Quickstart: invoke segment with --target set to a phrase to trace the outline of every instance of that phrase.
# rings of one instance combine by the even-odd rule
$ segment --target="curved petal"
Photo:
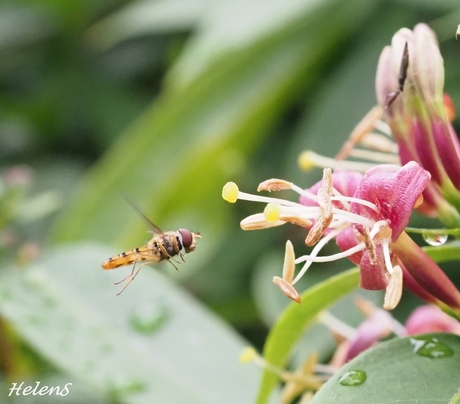
[[[364,251],[360,264],[360,287],[369,290],[381,290],[386,288],[388,281],[387,282],[385,262],[383,254],[383,248],[381,245],[377,245],[375,249],[375,257],[373,258],[369,250]]]
[[[358,238],[358,233],[356,229],[352,227],[348,227],[345,229],[336,236],[336,242],[341,251],[346,251],[360,243],[360,241]],[[350,261],[357,265],[360,265],[363,254],[363,250],[353,254],[347,257]]]
[[[383,165],[377,166],[367,171],[359,187],[354,196],[374,203],[378,208],[378,212],[360,204],[352,203],[351,210],[359,215],[366,216],[376,221],[382,220],[386,220],[392,230],[392,240],[396,240],[407,225],[414,206],[431,178],[430,173],[422,168],[416,162],[412,161],[402,167]]]

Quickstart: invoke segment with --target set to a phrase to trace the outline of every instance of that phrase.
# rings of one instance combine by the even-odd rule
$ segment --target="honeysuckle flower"
[[[444,73],[443,60],[434,34],[426,24],[417,24],[413,30],[403,28],[394,35],[391,45],[384,48],[379,59],[376,77],[376,90],[378,105],[371,110],[356,127],[335,159],[328,160],[309,151],[302,153],[298,161],[302,168],[308,169],[315,165],[364,171],[368,169],[370,163],[342,160],[349,157],[380,163],[405,164],[410,161],[415,161],[433,176],[423,192],[424,202],[417,208],[420,212],[431,217],[438,217],[447,227],[460,227],[460,144],[451,122],[454,116],[453,105],[449,97],[444,92]],[[357,148],[358,144],[366,150]]]
[[[300,203],[263,196],[258,196],[240,192],[235,183],[227,183],[223,190],[223,198],[230,202],[242,199],[267,203],[264,213],[257,214],[243,220],[240,225],[244,230],[261,229],[290,222],[308,229],[306,244],[315,246],[310,254],[295,258],[293,246],[287,242],[285,261],[282,277],[275,277],[274,281],[284,294],[299,303],[300,297],[294,286],[313,262],[326,262],[346,257],[360,266],[361,274],[360,287],[373,290],[386,289],[384,308],[393,309],[401,297],[404,273],[409,273],[415,284],[434,300],[438,299],[453,307],[460,308],[460,294],[440,268],[404,231],[414,207],[421,203],[422,193],[430,179],[430,174],[415,162],[410,162],[402,167],[387,165],[377,166],[367,171],[364,176],[358,173],[339,171],[333,174],[325,168],[323,180],[306,191],[288,181],[274,179],[266,181],[259,186],[259,190],[274,191],[282,189],[290,189],[300,194]],[[329,256],[318,256],[323,246],[334,238],[342,252]],[[305,263],[297,275],[293,277],[295,264]]]

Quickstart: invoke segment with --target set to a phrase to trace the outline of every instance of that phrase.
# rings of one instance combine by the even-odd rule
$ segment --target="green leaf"
[[[82,380],[94,388],[118,399],[120,403],[191,403],[202,404],[252,402],[256,393],[259,370],[254,367],[241,365],[237,359],[246,342],[186,293],[173,285],[155,270],[144,268],[133,283],[118,297],[114,294],[121,289],[110,284],[120,280],[131,271],[129,267],[115,271],[102,271],[100,262],[109,255],[109,250],[98,246],[86,244],[61,248],[50,252],[44,261],[27,269],[10,267],[0,272],[0,311],[2,316],[9,320],[19,334],[44,357],[77,380]]]
[[[318,392],[314,397],[310,404],[337,403],[337,397],[340,397],[340,404],[357,403],[459,403],[460,381],[458,377],[460,366],[460,336],[440,333],[402,338],[397,338],[379,344],[374,348],[367,350],[341,368]],[[344,386],[339,382],[343,376],[357,370],[365,372],[366,378],[363,384],[354,386]]]
[[[290,354],[296,343],[310,325],[314,324],[314,320],[317,315],[339,299],[356,288],[359,282],[359,269],[355,268],[348,271],[344,272],[316,285],[302,294],[302,304],[292,303],[279,318],[270,332],[264,347],[264,356],[267,361],[274,365],[284,367],[288,360]],[[279,381],[278,376],[268,371],[264,371],[263,378],[260,387],[257,404],[262,404],[266,403],[271,392]]]

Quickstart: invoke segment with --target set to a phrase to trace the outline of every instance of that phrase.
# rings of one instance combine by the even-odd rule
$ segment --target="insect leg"
[[[117,285],[124,282],[125,281],[129,278],[133,276],[137,262],[137,256],[136,259],[135,258],[131,273],[127,276],[121,280],[117,282],[114,282],[113,285]]]
[[[120,292],[117,293],[116,296],[119,296],[135,278],[143,266],[147,265],[151,263],[151,261],[149,261],[141,264],[135,272],[135,266],[137,262],[133,265],[133,269],[130,275],[129,275],[123,279],[123,280],[116,283],[113,284],[116,285],[117,285],[127,280],[127,282],[120,291]]]
[[[180,264],[180,262],[178,262],[173,259],[169,258],[168,260],[169,264],[170,262],[176,270],[177,272],[178,270],[178,269],[176,265],[176,264]]]

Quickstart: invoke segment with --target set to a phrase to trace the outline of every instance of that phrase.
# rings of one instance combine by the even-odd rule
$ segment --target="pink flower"
[[[427,305],[419,307],[412,312],[405,324],[407,335],[411,335],[435,332],[445,332],[459,334],[460,336],[460,324],[457,320],[443,312],[442,310],[434,306]]]
[[[250,216],[240,223],[244,230],[261,229],[281,225],[289,222],[309,229],[305,244],[316,245],[309,255],[295,257],[292,244],[287,244],[283,277],[274,277],[274,282],[289,297],[299,303],[300,298],[294,287],[313,262],[326,262],[346,257],[361,267],[361,287],[372,290],[386,289],[384,308],[393,309],[402,295],[403,278],[411,279],[415,290],[420,290],[432,301],[440,300],[453,307],[460,307],[460,294],[438,266],[404,232],[414,207],[421,203],[423,191],[430,180],[430,174],[415,162],[410,162],[402,167],[383,165],[372,168],[363,176],[354,172],[338,171],[333,174],[325,168],[323,180],[308,190],[304,190],[287,181],[274,179],[263,182],[258,190],[274,191],[288,188],[300,194],[300,203],[243,193],[232,183],[227,184],[223,192],[224,199],[234,203],[237,199],[243,199],[268,203],[263,213]],[[324,245],[335,238],[342,252],[329,256],[318,255]],[[294,278],[295,264],[304,263],[302,268]]]
[[[361,274],[360,286],[365,289],[386,289],[388,298],[385,307],[390,307],[398,301],[390,302],[392,294],[399,300],[402,289],[403,278],[408,280],[407,286],[418,295],[432,302],[438,299],[453,307],[460,307],[460,296],[456,288],[440,268],[404,231],[409,222],[410,216],[414,207],[421,203],[421,196],[430,178],[430,174],[413,161],[400,168],[393,166],[378,166],[367,171],[353,195],[358,200],[365,200],[373,203],[375,209],[360,203],[351,202],[350,211],[373,222],[373,227],[363,225],[357,221],[350,227],[336,235],[336,242],[342,251],[354,251],[349,257],[351,261],[360,266]],[[356,252],[353,247],[364,244],[366,247]],[[354,183],[354,174],[349,180]],[[390,282],[395,274],[394,283]]]

